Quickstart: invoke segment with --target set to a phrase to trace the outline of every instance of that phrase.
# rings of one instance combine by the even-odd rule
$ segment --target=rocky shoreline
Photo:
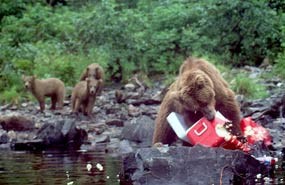
[[[166,87],[159,81],[155,82],[151,88],[147,87],[135,81],[121,87],[107,86],[96,100],[92,118],[81,116],[76,116],[71,114],[69,98],[65,101],[64,109],[60,111],[53,111],[47,110],[43,113],[37,112],[38,104],[35,102],[27,102],[23,103],[19,106],[5,105],[0,106],[0,148],[4,150],[44,150],[55,147],[64,148],[69,147],[84,150],[96,150],[97,147],[104,144],[106,152],[115,155],[124,157],[129,155],[138,154],[137,152],[147,152],[145,148],[149,150],[156,150],[151,148],[151,142],[154,126],[154,121],[161,101],[162,95]],[[275,79],[271,79],[262,82],[269,90],[270,97],[258,100],[248,100],[241,96],[237,96],[241,106],[241,110],[244,117],[250,116],[257,122],[268,129],[273,138],[273,150],[270,151],[272,155],[278,155],[285,147],[285,135],[283,134],[285,129],[285,85],[281,80]],[[248,70],[253,78],[267,71],[265,70],[249,67],[244,70]],[[192,149],[185,149],[176,149],[188,152]],[[168,149],[171,151],[178,152],[174,149]],[[191,181],[185,181],[182,183],[188,183]],[[143,181],[137,184],[144,184]],[[127,175],[134,175],[135,171],[133,173]],[[154,184],[158,182],[153,180]],[[194,146],[193,150],[197,150]],[[131,178],[133,182],[136,180]]]

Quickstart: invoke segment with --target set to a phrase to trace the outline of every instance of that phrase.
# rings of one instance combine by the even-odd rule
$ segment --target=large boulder
[[[83,142],[87,139],[87,133],[85,130],[77,128],[75,122],[75,121],[66,119],[68,120],[61,120],[57,122],[53,123],[45,123],[38,131],[34,140],[29,141],[19,142],[13,143],[12,148],[16,150],[40,150],[52,148],[56,148],[60,149],[67,148],[79,148]]]
[[[32,130],[35,128],[33,120],[27,117],[21,115],[15,114],[12,115],[0,116],[0,124],[4,130],[8,131],[12,130],[17,131],[23,131]]]
[[[266,174],[269,170],[258,161],[249,155],[237,150],[228,150],[221,148],[206,148],[198,145],[193,147],[172,147],[150,148],[144,148],[136,151],[125,156],[123,160],[122,180],[122,184],[147,185],[156,185],[160,184],[169,185],[184,185],[193,184],[197,185],[212,184],[233,184],[233,182],[240,184],[254,184],[255,178],[257,174]]]
[[[124,139],[129,140],[137,143],[142,147],[146,147],[151,146],[154,128],[154,120],[147,116],[143,116],[136,118],[132,119],[132,121],[126,124],[122,131],[121,138],[123,141]]]

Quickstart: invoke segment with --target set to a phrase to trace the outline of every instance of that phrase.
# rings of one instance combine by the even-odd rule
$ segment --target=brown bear
[[[45,108],[45,97],[50,97],[51,99],[51,105],[50,109],[55,111],[56,107],[56,104],[58,104],[58,109],[62,109],[63,107],[63,103],[65,96],[65,88],[64,83],[60,80],[56,78],[38,79],[34,76],[22,76],[22,80],[23,80],[25,84],[25,88],[29,90],[35,97],[38,101],[40,105],[40,111],[43,112]]]
[[[71,100],[72,112],[74,113],[78,113],[80,109],[81,111],[82,109],[83,114],[90,116],[91,116],[92,111],[96,98],[96,96],[98,92],[98,90],[101,86],[102,81],[100,78],[99,80],[91,78],[87,78],[85,81],[81,81],[78,83],[77,83],[72,92]]]
[[[98,64],[97,63],[93,63],[89,65],[88,65],[86,69],[85,68],[81,75],[80,80],[81,81],[85,81],[86,78],[93,78],[99,80],[101,80],[101,83],[99,88],[98,89],[97,95],[100,95],[102,91],[103,87],[104,74],[103,68]]]
[[[227,118],[232,121],[232,131],[236,136],[241,134],[239,123],[240,125],[241,114],[239,105],[235,98],[234,92],[230,89],[228,84],[223,78],[218,70],[211,64],[204,59],[194,58],[189,58],[181,65],[178,77],[170,86],[161,104],[155,123],[155,128],[153,138],[153,144],[161,143],[164,144],[171,144],[176,140],[176,136],[174,132],[167,122],[166,117],[172,112],[176,112],[182,114],[189,127],[204,116],[210,121],[214,119],[216,111],[220,112]]]

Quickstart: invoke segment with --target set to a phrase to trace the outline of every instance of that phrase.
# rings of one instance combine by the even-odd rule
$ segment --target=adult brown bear
[[[171,144],[176,140],[176,136],[174,132],[167,122],[166,117],[172,112],[176,112],[182,114],[187,123],[191,126],[203,116],[204,116],[209,120],[213,120],[217,111],[221,112],[225,117],[232,121],[232,132],[236,135],[240,135],[241,131],[239,126],[241,117],[240,108],[238,102],[236,101],[234,92],[230,89],[228,84],[223,78],[218,70],[211,64],[204,59],[196,58],[189,58],[181,65],[178,77],[170,86],[161,104],[155,123],[155,128],[153,138],[153,144],[159,143],[166,144]]]

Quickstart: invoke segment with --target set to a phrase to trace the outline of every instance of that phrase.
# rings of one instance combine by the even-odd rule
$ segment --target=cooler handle
[[[206,124],[203,122],[202,125],[204,126],[203,131],[202,129],[199,133],[197,130],[194,130],[195,134],[198,136],[202,135],[207,129],[208,128]]]

